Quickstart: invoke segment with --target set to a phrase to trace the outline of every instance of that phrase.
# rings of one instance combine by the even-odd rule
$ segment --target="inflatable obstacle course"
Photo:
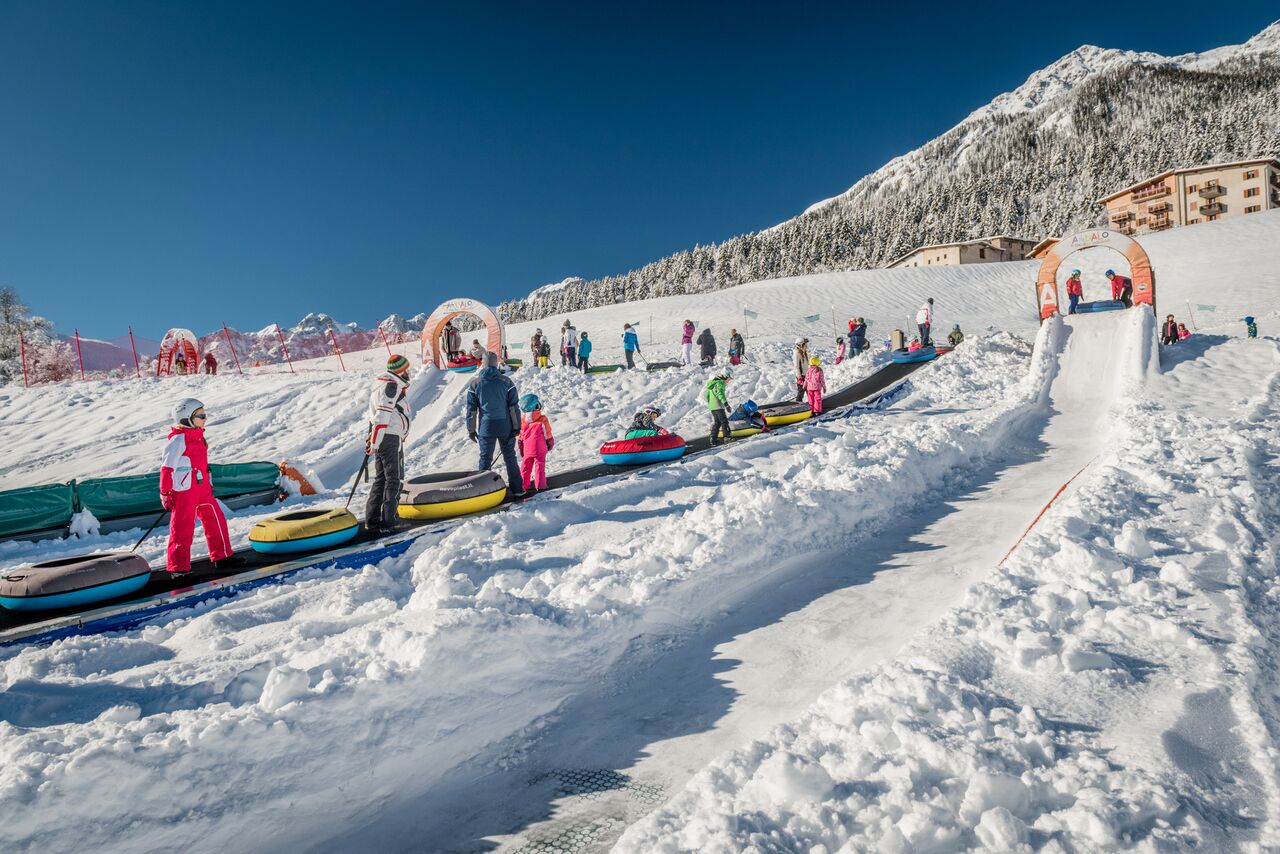
[[[409,479],[403,485],[397,512],[401,518],[419,520],[445,519],[484,511],[500,505],[508,493],[505,481],[493,470],[480,472],[450,472],[430,474]]]
[[[283,554],[331,548],[349,541],[359,532],[359,522],[348,510],[339,508],[328,510],[320,509],[296,511],[277,515],[259,522],[250,530],[249,541],[253,550],[263,554]]]

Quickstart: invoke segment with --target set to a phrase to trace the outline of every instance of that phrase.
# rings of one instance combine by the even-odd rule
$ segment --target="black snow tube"
[[[441,519],[483,511],[496,506],[505,499],[507,486],[504,480],[491,469],[480,472],[446,472],[420,476],[405,481],[402,487],[398,510],[400,517],[408,519]]]
[[[663,370],[670,368],[681,367],[682,363],[675,361],[667,361],[663,362],[648,362],[646,365],[646,370],[651,371]]]
[[[145,559],[135,553],[117,552],[56,559],[8,571],[0,579],[0,605],[13,610],[42,610],[85,605],[133,593],[142,588],[150,578],[150,567]]]

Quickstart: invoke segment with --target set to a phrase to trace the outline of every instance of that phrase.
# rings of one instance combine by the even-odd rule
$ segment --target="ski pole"
[[[133,547],[130,551],[135,552],[145,540],[165,517],[171,511],[163,510],[161,514],[157,517],[146,531]]]
[[[362,478],[366,475],[371,455],[367,451],[358,471],[348,498],[344,507],[348,508],[354,496],[354,494]]]

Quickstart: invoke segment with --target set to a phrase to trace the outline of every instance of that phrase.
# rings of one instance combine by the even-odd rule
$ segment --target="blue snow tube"
[[[931,344],[914,351],[902,350],[895,350],[891,352],[891,357],[894,362],[901,363],[911,363],[928,361],[934,358],[938,355],[936,348]]]
[[[471,372],[476,370],[480,364],[480,360],[468,356],[458,359],[449,361],[446,366],[448,371],[459,373]]]
[[[0,579],[0,606],[12,610],[34,611],[83,606],[132,594],[142,589],[150,579],[151,571],[146,560],[134,553],[116,552],[56,559],[8,571]]]
[[[1101,300],[1097,301],[1079,303],[1076,308],[1076,313],[1092,313],[1116,310],[1122,310],[1126,308],[1124,302],[1120,300]]]
[[[679,435],[668,434],[607,442],[599,449],[604,463],[615,465],[638,465],[673,460],[682,456],[686,449],[685,441]]]

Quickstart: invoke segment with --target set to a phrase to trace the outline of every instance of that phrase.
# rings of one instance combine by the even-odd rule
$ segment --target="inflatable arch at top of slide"
[[[1057,272],[1064,260],[1075,252],[1092,247],[1104,247],[1112,249],[1125,257],[1128,261],[1133,288],[1133,304],[1148,304],[1155,308],[1155,279],[1148,255],[1137,241],[1121,233],[1108,229],[1096,229],[1065,236],[1046,254],[1037,277],[1037,297],[1042,321],[1060,311],[1057,286]]]
[[[200,368],[199,357],[199,342],[192,331],[181,328],[173,328],[168,331],[162,340],[157,360],[157,377],[175,374],[174,363],[178,351],[182,353],[187,365],[187,373],[192,374],[198,373]]]
[[[467,298],[459,298],[445,301],[433,311],[423,327],[422,342],[424,364],[432,363],[443,370],[446,366],[446,355],[440,346],[441,331],[445,323],[462,314],[469,314],[478,318],[485,324],[487,335],[485,343],[486,349],[502,357],[505,343],[505,328],[493,308],[479,301]]]

